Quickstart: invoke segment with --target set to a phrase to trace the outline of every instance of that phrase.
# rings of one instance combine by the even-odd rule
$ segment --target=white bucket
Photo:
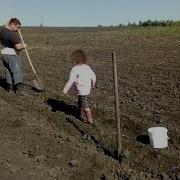
[[[168,141],[169,137],[167,135],[167,130],[168,132],[167,128],[163,127],[153,127],[148,129],[148,133],[150,141],[150,143],[153,147],[154,148],[166,148],[168,145]]]

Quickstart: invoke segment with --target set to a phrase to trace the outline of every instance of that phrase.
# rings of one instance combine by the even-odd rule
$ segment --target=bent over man
[[[17,32],[17,31],[21,26],[21,22],[16,18],[11,18],[9,22],[5,25],[0,27],[0,42],[2,47],[1,52],[1,58],[3,62],[6,72],[6,80],[8,87],[8,91],[11,93],[15,91],[17,95],[26,95],[26,94],[23,89],[23,83],[22,85],[23,80],[22,69],[21,60],[19,56],[19,52],[23,49],[26,48],[26,44],[22,43]]]

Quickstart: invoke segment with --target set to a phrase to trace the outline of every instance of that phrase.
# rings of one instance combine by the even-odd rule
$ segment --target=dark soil
[[[167,35],[164,34],[165,29],[129,29],[72,28],[23,28],[22,32],[34,65],[39,74],[44,80],[46,90],[38,93],[33,87],[32,81],[34,77],[23,52],[21,56],[23,60],[25,89],[29,95],[25,97],[9,94],[6,90],[3,65],[0,66],[0,173],[0,180],[67,180],[71,179],[76,180],[91,180],[146,179],[180,179],[180,113],[179,109],[180,105],[180,33],[167,29]],[[88,55],[89,63],[96,73],[97,77],[97,84],[89,99],[92,109],[95,122],[93,126],[86,124],[75,118],[77,108],[77,99],[71,92],[68,96],[63,95],[62,90],[68,78],[72,65],[69,58],[71,53],[76,49],[83,49]],[[121,158],[117,159],[117,149],[113,75],[111,56],[112,51],[117,51],[120,112],[122,139],[122,149]],[[150,146],[147,129],[154,126],[163,126],[167,128],[169,138],[168,147],[163,149],[154,149]]]

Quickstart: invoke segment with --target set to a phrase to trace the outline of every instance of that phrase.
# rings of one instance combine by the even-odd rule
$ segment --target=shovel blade
[[[44,84],[42,78],[38,77],[38,79],[33,80],[34,87],[39,91],[43,91],[44,89]]]

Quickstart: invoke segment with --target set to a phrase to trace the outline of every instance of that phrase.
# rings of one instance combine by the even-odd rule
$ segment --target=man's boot
[[[91,110],[90,108],[86,109],[85,108],[85,113],[87,121],[89,124],[93,124],[93,122]]]
[[[15,88],[16,86],[16,95],[25,96],[27,96],[27,94],[24,90],[23,88],[23,84],[21,83],[17,83],[19,84],[16,84]]]
[[[14,94],[14,88],[13,84],[9,84],[7,85],[8,87],[8,91],[10,94]]]

